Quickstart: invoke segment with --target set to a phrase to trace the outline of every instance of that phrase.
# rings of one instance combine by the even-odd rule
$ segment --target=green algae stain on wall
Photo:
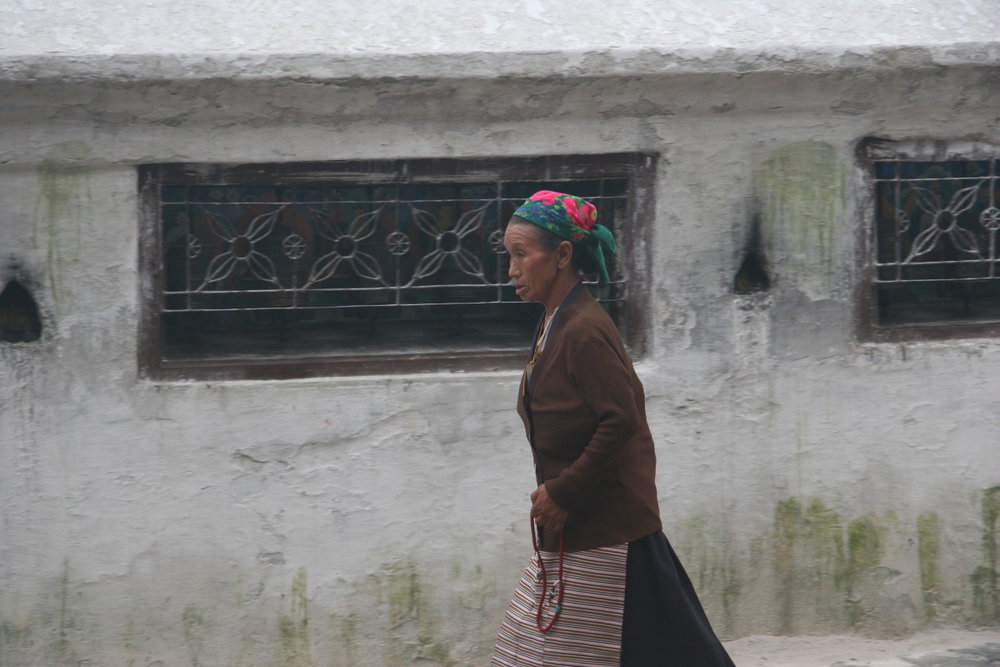
[[[307,572],[304,568],[300,568],[292,583],[290,597],[290,614],[282,614],[279,623],[280,643],[278,649],[277,664],[286,667],[310,667],[314,664],[311,657],[309,632],[308,581]]]
[[[915,536],[912,529],[904,530],[895,512],[870,513],[847,522],[817,498],[793,498],[780,501],[775,509],[772,543],[778,631],[787,634],[851,631],[874,637],[900,636],[913,632],[917,623],[918,607],[923,607],[927,620],[936,617],[942,595],[939,578],[941,522],[935,513],[919,516]],[[891,563],[909,561],[898,557],[909,550],[915,540],[919,554],[919,573],[894,570]],[[914,604],[905,580],[920,575],[921,604]],[[993,510],[986,512],[995,518],[1000,511],[1000,493],[998,489]],[[982,598],[991,600],[989,589]]]
[[[332,615],[331,620],[332,634],[337,638],[332,647],[332,653],[328,657],[331,667],[352,667],[359,662],[357,658],[358,653],[359,625],[358,617],[351,613],[346,616],[341,616],[337,614]]]
[[[194,605],[188,605],[184,610],[182,614],[182,624],[184,632],[185,642],[190,652],[192,667],[201,667],[204,665],[202,658],[204,651],[204,639],[203,632],[204,620],[202,615]]]
[[[881,542],[878,529],[872,516],[867,516],[852,521],[848,526],[848,550],[847,577],[849,582],[855,579],[863,570],[878,565],[881,555]]]
[[[783,146],[772,153],[755,174],[754,181],[756,198],[761,209],[762,230],[767,253],[781,273],[789,274],[801,291],[813,298],[829,297],[833,287],[838,252],[843,234],[839,228],[845,195],[845,169],[838,159],[833,146],[824,142],[804,141]]]
[[[410,620],[420,622],[423,615],[421,583],[415,567],[411,562],[407,564],[391,566],[384,582],[384,590],[388,601],[390,626],[395,628]]]
[[[415,565],[411,563],[390,567],[385,583],[385,588],[389,605],[389,618],[392,628],[399,628],[410,621],[415,625],[416,642],[412,649],[412,660],[428,660],[442,664],[449,664],[449,651],[445,645],[435,640],[436,628]]]
[[[671,532],[671,541],[686,566],[701,600],[713,621],[716,632],[724,636],[730,636],[736,623],[736,608],[743,592],[743,582],[736,561],[736,556],[728,547],[728,541],[721,538],[712,527],[713,523],[709,517],[697,515],[678,522]]]
[[[778,598],[779,629],[782,633],[791,634],[801,630],[799,624],[838,627],[840,610],[829,602],[838,597],[837,585],[841,581],[845,558],[842,524],[839,515],[817,498],[790,498],[777,503],[774,518],[774,564]]]
[[[1000,620],[1000,590],[998,590],[998,541],[997,524],[1000,517],[1000,484],[985,490],[982,502],[982,513],[983,527],[982,546],[984,563],[973,572],[972,580],[974,608],[979,622],[994,623]]]
[[[785,634],[790,634],[793,629],[792,619],[794,614],[796,549],[802,512],[801,504],[797,498],[789,498],[778,503],[774,516],[775,534],[774,562],[778,584],[780,617],[781,621],[780,631]]]
[[[846,599],[849,621],[852,627],[857,625],[869,615],[871,602],[868,598],[874,596],[876,591],[872,590],[872,585],[864,575],[880,563],[882,552],[882,541],[874,517],[866,516],[850,522],[847,529],[847,560],[844,578],[848,594]]]
[[[939,573],[940,545],[940,537],[941,529],[939,516],[935,513],[920,515],[917,520],[918,549],[921,589],[925,617],[929,620],[935,618],[940,604]]]
[[[79,141],[69,141],[53,145],[38,168],[39,188],[33,231],[33,243],[38,248],[39,227],[44,225],[47,255],[46,270],[55,303],[59,303],[62,292],[62,266],[64,262],[78,259],[82,238],[83,211],[91,203],[91,197],[86,163],[93,153],[89,144]],[[71,249],[73,254],[66,254]]]
[[[59,628],[58,647],[59,655],[69,662],[78,660],[70,640],[71,635],[75,634],[77,628],[75,608],[73,604],[74,600],[70,600],[70,567],[68,559],[64,559],[59,586]]]
[[[361,589],[387,624],[385,644],[389,653],[388,662],[399,664],[424,661],[446,666],[454,664],[448,646],[438,639],[439,624],[415,563],[404,560],[385,564],[379,573],[373,574]]]
[[[0,664],[5,664],[4,657],[11,658],[19,654],[27,652],[28,648],[35,643],[30,622],[18,622],[0,618]]]

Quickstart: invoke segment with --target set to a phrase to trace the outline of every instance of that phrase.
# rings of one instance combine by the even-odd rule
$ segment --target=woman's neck
[[[561,278],[551,292],[550,297],[544,304],[546,317],[551,317],[555,311],[562,303],[571,290],[580,282],[579,275],[567,274],[565,278]]]

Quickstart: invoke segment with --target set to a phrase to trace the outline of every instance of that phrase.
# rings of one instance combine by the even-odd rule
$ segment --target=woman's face
[[[508,273],[512,279],[518,296],[525,301],[540,302],[546,305],[553,293],[553,289],[556,285],[559,272],[559,248],[550,251],[545,249],[540,240],[540,231],[535,225],[512,220],[507,226],[504,237],[504,245],[511,258]]]

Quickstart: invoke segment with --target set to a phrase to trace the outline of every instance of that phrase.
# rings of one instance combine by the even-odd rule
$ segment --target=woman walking
[[[531,519],[535,553],[521,579],[499,630],[492,666],[734,667],[712,629],[688,577],[661,530],[655,482],[655,452],[645,413],[644,392],[614,323],[582,283],[582,275],[597,274],[602,284],[608,281],[607,261],[617,248],[610,230],[597,223],[596,207],[576,196],[541,190],[516,210],[505,231],[504,244],[510,256],[509,274],[521,299],[541,303],[545,309],[521,383],[517,405],[533,454],[538,487],[531,495]]]

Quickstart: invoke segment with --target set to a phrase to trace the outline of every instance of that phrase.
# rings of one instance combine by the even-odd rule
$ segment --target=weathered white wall
[[[778,47],[789,52],[808,46],[839,45],[909,46],[996,40],[999,17],[994,0],[957,0],[944,7],[934,0],[759,0],[737,3],[726,0],[671,0],[659,3],[640,0],[517,0],[464,0],[460,3],[422,2],[415,0],[305,0],[289,1],[249,0],[237,6],[223,0],[136,1],[125,5],[105,0],[6,0],[0,14],[3,51],[10,54],[217,53],[338,53],[404,54],[471,52],[524,52],[655,47],[737,48]]]
[[[857,632],[884,636],[944,623],[996,625],[996,522],[1000,504],[1000,341],[986,339],[895,345],[858,343],[853,333],[862,182],[853,159],[863,136],[1000,141],[998,51],[998,17],[993,2],[968,2],[929,14],[932,3],[863,3],[857,22],[821,18],[846,3],[778,13],[786,30],[766,32],[779,9],[773,0],[722,15],[719,3],[675,3],[672,18],[650,17],[645,3],[626,3],[618,32],[601,19],[597,3],[576,3],[566,48],[637,47],[619,59],[613,50],[505,56],[503,52],[547,50],[546,38],[522,48],[519,29],[528,21],[561,36],[563,23],[531,15],[556,3],[509,3],[483,17],[483,54],[465,58],[406,54],[472,49],[473,37],[452,33],[457,50],[439,36],[444,18],[423,13],[415,24],[391,20],[407,3],[365,3],[388,16],[353,8],[336,19],[359,28],[342,32],[344,53],[373,51],[360,60],[321,57],[329,36],[302,2],[303,48],[294,48],[287,29],[259,37],[274,3],[233,11],[225,24],[148,4],[122,17],[106,3],[64,7],[86,20],[53,22],[49,5],[8,2],[0,87],[0,283],[17,275],[38,298],[46,328],[41,342],[0,345],[0,663],[15,665],[322,665],[483,664],[512,585],[529,552],[526,511],[533,473],[513,405],[517,374],[433,374],[292,381],[155,383],[137,379],[137,163],[177,161],[231,162],[650,151],[661,153],[654,235],[649,351],[640,364],[658,447],[661,503],[667,529],[721,634]],[[732,286],[754,215],[759,213],[774,286],[766,296],[734,297]],[[668,27],[680,45],[735,45],[702,59],[646,47]],[[776,59],[756,50],[798,29],[817,47],[787,46]],[[483,5],[469,2],[457,10],[465,26]],[[236,56],[242,47],[283,57]],[[393,68],[406,77],[369,78]],[[854,36],[858,51],[835,46]],[[892,26],[875,37],[864,26]]]

